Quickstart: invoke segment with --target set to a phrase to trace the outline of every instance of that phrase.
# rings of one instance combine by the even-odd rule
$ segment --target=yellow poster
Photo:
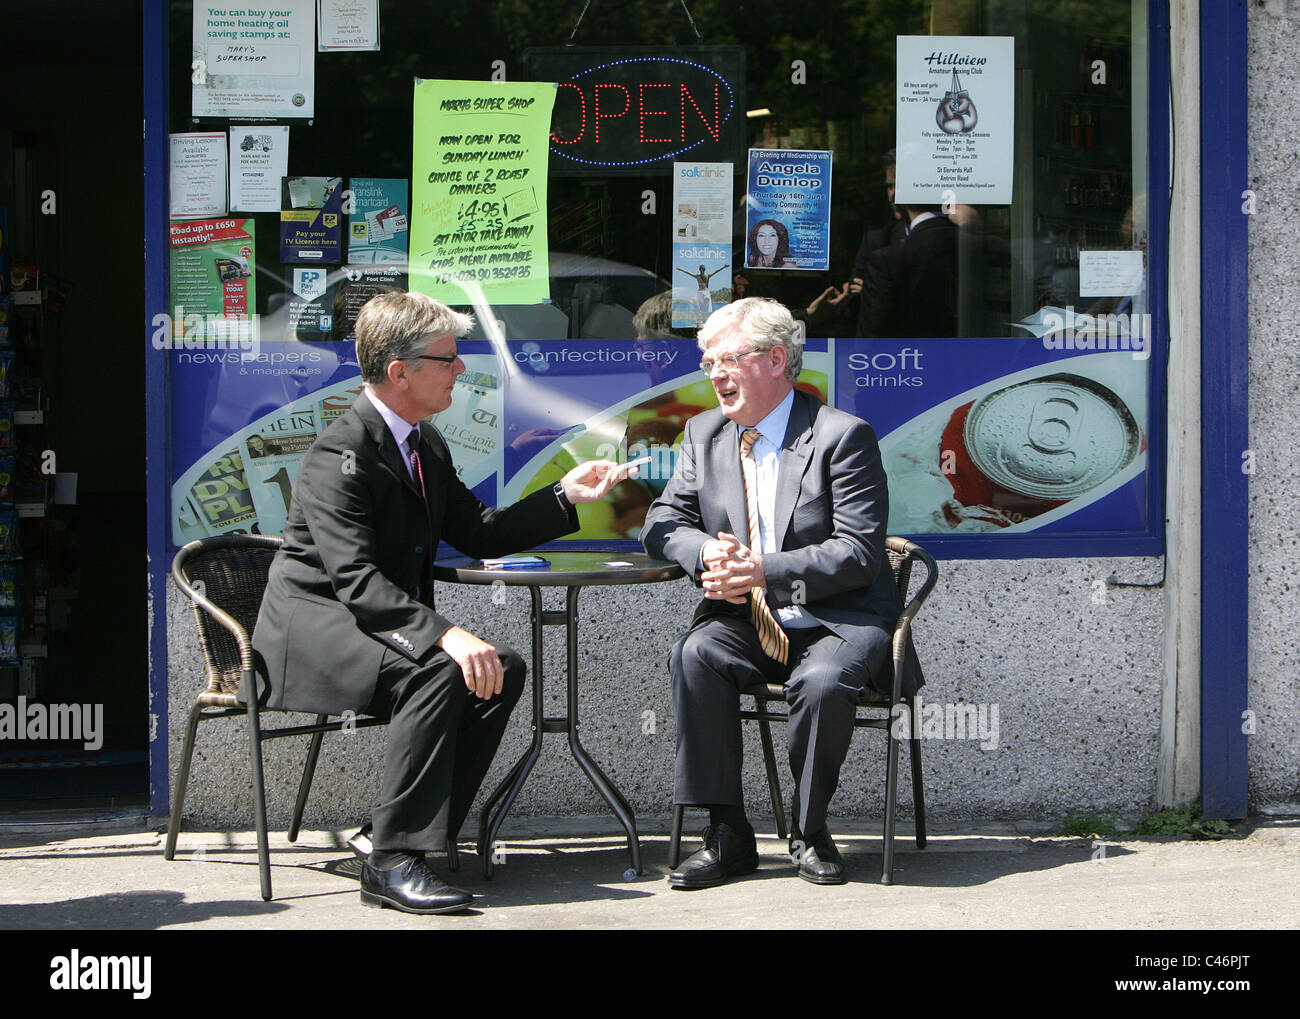
[[[459,306],[472,301],[476,287],[488,302],[503,304],[537,304],[549,300],[547,225],[547,172],[550,124],[556,90],[552,83],[495,82],[419,79],[415,82],[409,288]]]

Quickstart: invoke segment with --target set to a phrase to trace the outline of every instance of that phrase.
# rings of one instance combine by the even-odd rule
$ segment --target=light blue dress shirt
[[[760,554],[779,552],[775,531],[775,500],[782,448],[794,400],[793,388],[770,413],[755,426],[760,434],[753,447],[758,486],[757,498],[760,530]],[[798,605],[776,609],[775,614],[784,629],[812,628],[821,625],[812,615]],[[748,535],[736,535],[743,541],[748,541]],[[739,439],[736,452],[739,458]],[[746,429],[740,428],[738,434]]]

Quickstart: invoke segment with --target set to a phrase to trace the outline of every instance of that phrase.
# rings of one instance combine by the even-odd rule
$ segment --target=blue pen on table
[[[527,555],[518,555],[482,560],[484,568],[491,569],[548,569],[552,566],[549,561],[539,556]]]

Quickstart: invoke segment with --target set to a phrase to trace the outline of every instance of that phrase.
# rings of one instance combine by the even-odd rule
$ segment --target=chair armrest
[[[907,604],[898,618],[896,632],[910,628],[911,621],[917,614],[937,582],[938,570],[937,563],[931,555],[918,545],[902,537],[891,536],[886,538],[886,545],[889,550],[901,555],[905,555],[925,566],[927,574],[922,586]]]

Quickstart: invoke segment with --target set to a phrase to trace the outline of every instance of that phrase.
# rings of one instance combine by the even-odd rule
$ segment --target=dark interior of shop
[[[92,705],[79,740],[32,739],[39,719],[31,713],[0,745],[0,812],[79,808],[110,811],[146,801],[148,728],[145,590],[144,348],[138,340],[143,308],[141,99],[140,14],[136,3],[56,1],[8,7],[3,14],[6,111],[0,130],[0,204],[7,218],[5,245],[10,274],[40,273],[33,289],[11,308],[7,404],[12,408],[13,504],[17,533],[6,568],[15,584],[8,600],[10,666],[0,669],[0,704]]]

